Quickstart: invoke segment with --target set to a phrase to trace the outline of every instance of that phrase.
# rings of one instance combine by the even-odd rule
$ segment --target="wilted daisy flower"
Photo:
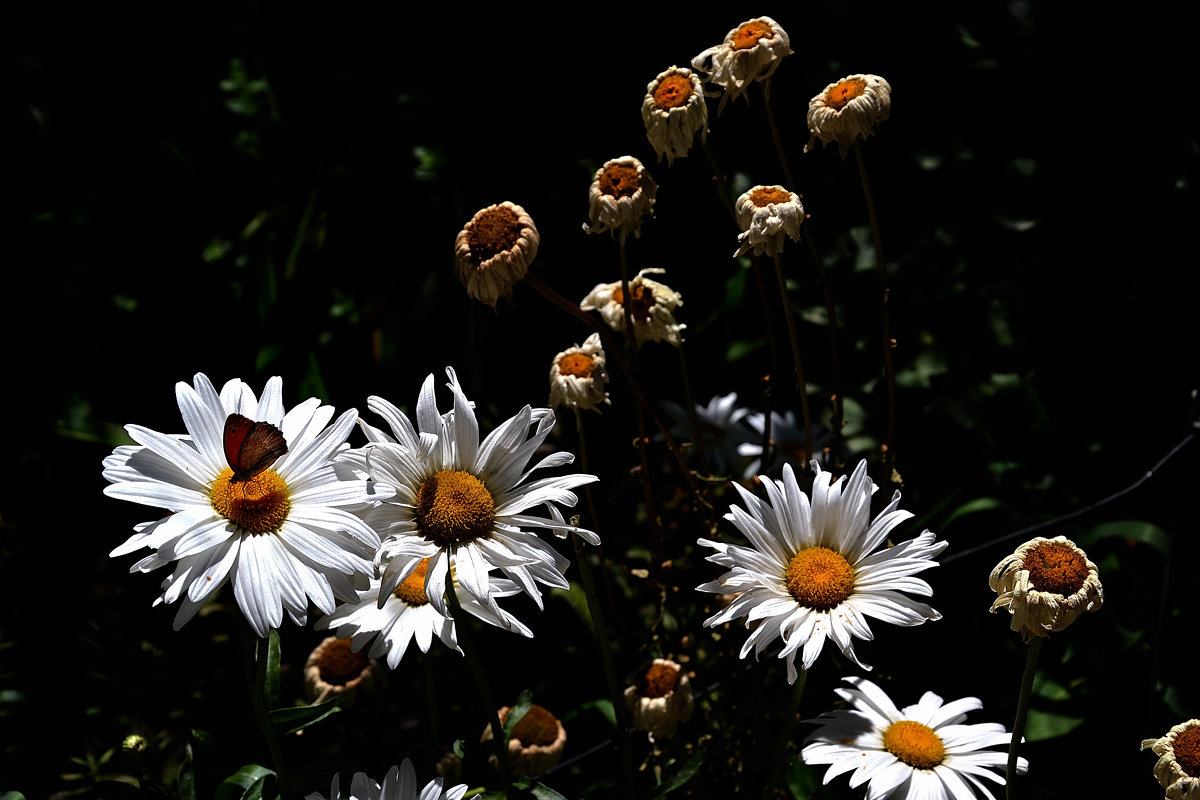
[[[751,548],[700,539],[699,544],[717,549],[707,560],[732,568],[715,581],[701,585],[697,590],[719,594],[741,594],[727,607],[704,622],[711,628],[744,616],[752,630],[739,655],[744,658],[753,648],[757,657],[776,637],[785,641],[779,657],[787,659],[788,683],[794,683],[798,675],[794,661],[802,648],[802,667],[807,670],[815,661],[828,637],[861,668],[868,669],[854,653],[853,638],[872,639],[866,616],[907,627],[942,617],[934,608],[909,598],[900,592],[929,596],[932,592],[927,582],[910,576],[937,565],[932,559],[947,547],[929,531],[892,547],[877,550],[894,527],[914,515],[897,509],[900,493],[871,521],[870,500],[877,488],[866,475],[866,461],[860,462],[850,477],[835,480],[814,461],[815,476],[811,502],[800,490],[791,465],[785,465],[781,482],[759,476],[768,498],[766,502],[734,483],[747,508],[732,506],[726,517],[751,541]]]
[[[638,159],[630,155],[607,161],[596,173],[589,190],[589,224],[585,223],[582,228],[588,233],[617,232],[623,242],[630,232],[639,237],[643,216],[652,215],[657,186],[649,173]]]
[[[340,790],[338,774],[334,776],[328,800],[461,800],[469,788],[465,783],[443,790],[443,779],[439,777],[426,784],[424,788],[418,789],[416,773],[411,761],[407,757],[399,767],[393,766],[386,775],[381,786],[363,773],[356,773],[353,777],[349,792],[344,794]],[[327,800],[319,793],[310,793],[305,800]]]
[[[531,704],[525,714],[518,720],[511,733],[508,745],[508,765],[514,773],[531,776],[541,775],[553,767],[560,761],[565,748],[566,732],[562,724],[551,712],[539,705]],[[500,709],[498,715],[501,726],[505,725],[511,708],[506,706]],[[482,734],[480,742],[490,741],[494,736],[490,724]],[[489,760],[495,767],[497,761],[493,755]]]
[[[719,114],[728,100],[737,99],[751,82],[769,79],[784,57],[793,53],[788,36],[782,27],[769,17],[761,17],[743,23],[728,33],[722,44],[708,48],[692,59],[692,69],[707,73],[706,81],[720,86],[724,92],[717,110]]]
[[[821,726],[806,738],[801,757],[806,764],[830,764],[822,782],[826,784],[843,773],[850,773],[850,788],[868,784],[866,797],[875,800],[967,800],[978,796],[994,797],[981,778],[1003,786],[1007,752],[984,749],[1011,743],[1011,735],[998,723],[964,724],[966,713],[983,707],[977,698],[969,697],[943,704],[942,698],[927,691],[917,704],[899,710],[883,690],[871,682],[856,676],[843,679],[855,689],[836,688],[834,692],[852,707],[828,712],[808,722]],[[1017,770],[1020,775],[1028,771],[1028,761],[1018,758]]]
[[[227,382],[219,395],[205,374],[196,374],[193,387],[183,382],[176,384],[176,397],[188,435],[166,435],[132,424],[125,429],[141,446],[119,446],[104,462],[107,495],[169,510],[163,518],[136,526],[137,533],[109,554],[115,557],[146,547],[154,551],[130,569],[146,573],[177,560],[178,567],[163,583],[164,592],[154,604],[183,600],[173,625],[178,630],[226,583],[232,581],[235,599],[257,636],[280,626],[284,609],[297,624],[306,625],[309,600],[326,614],[333,611],[336,597],[353,597],[352,578],[373,573],[372,557],[380,537],[354,513],[392,492],[371,485],[330,460],[346,441],[358,414],[352,408],[327,427],[334,410],[312,397],[284,414],[281,378],[271,377],[260,400],[240,379]]]
[[[671,401],[663,401],[663,405],[673,422],[671,434],[680,441],[694,438],[694,446],[703,451],[710,470],[717,474],[728,474],[741,460],[738,449],[750,437],[750,431],[740,424],[749,412],[747,408],[737,405],[738,396],[735,392],[722,396],[713,396],[705,406],[696,404],[694,408],[696,431],[692,431],[691,420],[685,408]]]
[[[687,326],[675,322],[674,310],[683,304],[681,295],[665,285],[644,276],[651,274],[664,274],[666,270],[659,268],[648,268],[640,271],[635,278],[629,281],[631,311],[639,347],[645,341],[665,341],[678,347],[682,342],[682,332]],[[621,281],[598,285],[581,301],[580,308],[585,311],[595,310],[599,312],[609,327],[618,332],[625,331],[624,295]]]
[[[989,575],[989,586],[999,594],[990,611],[1006,608],[1011,615],[1011,630],[1020,632],[1025,642],[1065,629],[1085,611],[1099,610],[1103,604],[1103,592],[1096,567],[1081,549],[1065,537],[1060,536],[1052,539],[1038,537],[1022,545],[1012,554],[1002,559]]]
[[[316,704],[337,697],[348,707],[353,704],[359,692],[375,693],[384,679],[377,662],[352,648],[349,638],[326,637],[310,654],[304,666],[305,695],[310,703]]]
[[[1163,738],[1147,739],[1141,743],[1141,750],[1149,748],[1160,757],[1154,768],[1154,775],[1166,792],[1166,800],[1197,800],[1200,796],[1200,719],[1192,719],[1174,726]]]
[[[599,405],[610,403],[605,387],[609,379],[605,366],[605,356],[599,334],[593,332],[581,346],[574,346],[556,355],[550,371],[550,389],[549,404],[552,409],[563,405],[600,412]]]
[[[777,186],[756,186],[741,195],[736,202],[736,216],[742,232],[738,235],[739,247],[734,257],[753,251],[754,255],[766,254],[772,256],[782,252],[785,236],[796,242],[800,240],[800,228],[806,216],[799,195]]]
[[[624,690],[625,703],[632,715],[634,728],[647,732],[652,736],[673,737],[679,723],[690,719],[694,705],[693,696],[688,677],[679,664],[669,659],[655,658],[651,664],[640,672],[634,684]]]
[[[357,653],[373,642],[367,654],[372,658],[385,658],[389,668],[396,669],[411,642],[415,641],[421,652],[427,653],[435,635],[449,648],[462,652],[457,643],[454,619],[437,611],[424,591],[429,559],[424,559],[389,595],[381,595],[381,580],[375,577],[368,588],[359,592],[357,600],[338,606],[334,613],[320,619],[314,627],[318,630],[334,630],[340,641],[349,641],[353,651]],[[455,589],[459,603],[463,610],[488,623],[530,637],[533,633],[512,615],[505,611],[486,607],[468,593],[455,580]],[[521,589],[512,581],[491,577],[489,591],[492,597],[504,597],[519,593]]]
[[[538,583],[560,588],[570,587],[562,572],[569,562],[523,526],[552,529],[561,537],[572,531],[592,544],[600,544],[597,534],[567,524],[555,504],[573,507],[578,499],[571,489],[596,480],[595,475],[575,474],[524,482],[534,470],[572,463],[573,455],[561,452],[549,454],[527,470],[527,463],[552,431],[556,415],[550,409],[525,407],[480,442],[478,421],[453,369],[447,368],[453,400],[452,410],[442,414],[437,409],[432,374],[424,381],[416,406],[416,429],[399,409],[380,397],[369,397],[368,408],[384,417],[393,435],[362,422],[362,426],[371,444],[340,457],[395,490],[395,497],[373,509],[369,520],[385,537],[374,560],[381,570],[381,596],[391,595],[428,558],[424,592],[430,604],[442,615],[450,614],[444,597],[448,559],[454,558],[455,579],[465,591],[501,618],[489,572],[497,567],[542,606]],[[544,505],[551,517],[527,513]]]
[[[458,277],[467,289],[468,294],[495,309],[498,299],[502,296],[511,301],[512,286],[524,277],[536,254],[541,239],[532,219],[521,206],[506,201],[478,211],[456,236],[455,251]]]
[[[642,107],[642,115],[648,138],[660,161],[665,154],[670,166],[676,157],[686,157],[697,133],[706,140],[708,119],[701,81],[691,70],[672,66],[649,83]]]
[[[819,138],[825,144],[836,142],[843,157],[856,141],[865,139],[874,132],[876,125],[889,117],[891,85],[881,77],[869,74],[855,74],[829,85],[810,101],[807,119],[811,137],[803,152],[808,152]]]

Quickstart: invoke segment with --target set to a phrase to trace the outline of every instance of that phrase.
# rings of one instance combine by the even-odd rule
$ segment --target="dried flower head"
[[[650,665],[641,671],[634,684],[624,690],[625,703],[632,715],[635,729],[648,732],[652,740],[655,736],[667,738],[673,737],[679,723],[690,719],[693,711],[693,696],[688,677],[679,664],[671,660],[656,657]]]
[[[1012,614],[1011,629],[1021,633],[1025,643],[1036,637],[1045,637],[1049,631],[1061,631],[1071,624],[1082,612],[1098,610],[1103,604],[1103,592],[1096,568],[1083,551],[1065,537],[1060,536],[1053,539],[1036,538],[1022,545],[1012,554],[1003,558],[990,574],[989,585],[999,596],[990,609],[993,613],[1004,607]]]
[[[508,750],[509,767],[516,773],[531,776],[540,775],[555,766],[561,759],[565,747],[566,733],[562,724],[551,712],[539,705],[531,704],[525,714],[517,722],[509,739]],[[501,725],[505,725],[511,708],[506,706],[500,709],[498,714]],[[490,741],[494,736],[490,724],[482,734],[480,742]],[[495,767],[496,761],[493,755],[489,760]]]
[[[582,225],[586,233],[602,233],[608,231],[619,233],[622,242],[630,232],[636,237],[640,236],[640,228],[643,216],[652,215],[657,186],[638,158],[625,156],[607,161],[596,173],[589,191],[589,223]]]
[[[648,138],[660,161],[665,154],[670,166],[674,158],[686,156],[697,133],[706,140],[708,119],[701,81],[697,75],[689,69],[673,66],[661,73],[647,86],[647,92],[642,105],[642,115]]]
[[[1166,792],[1168,800],[1180,798],[1187,800],[1200,800],[1200,719],[1191,719],[1173,727],[1166,735],[1158,739],[1146,739],[1141,744],[1141,750],[1149,748],[1160,757],[1154,768],[1154,775]]]
[[[353,651],[351,638],[327,637],[311,652],[304,666],[305,693],[309,703],[317,704],[338,696],[347,707],[353,704],[359,692],[375,693],[385,680],[384,674],[378,664],[365,653]]]
[[[610,403],[605,387],[609,379],[605,366],[605,355],[598,333],[592,333],[582,346],[574,346],[558,354],[553,361],[550,373],[550,393],[549,404],[551,408],[567,405],[576,408],[600,411],[599,405]]]
[[[800,228],[806,216],[799,195],[778,186],[759,186],[752,188],[740,196],[736,203],[737,221],[743,232],[738,236],[739,246],[733,257],[740,256],[751,251],[756,255],[766,254],[772,256],[782,252],[785,236],[795,241],[800,240]]]
[[[768,16],[747,21],[728,32],[722,44],[708,48],[691,60],[693,69],[707,73],[706,81],[720,86],[724,91],[718,109],[719,114],[726,103],[742,94],[750,83],[770,78],[783,57],[792,54],[788,35],[781,26]]]
[[[643,341],[665,341],[678,347],[683,341],[681,332],[687,326],[675,322],[673,311],[683,304],[681,295],[665,285],[643,276],[650,274],[663,274],[665,270],[658,268],[648,268],[640,271],[634,279],[629,281],[630,301],[634,328],[639,346]],[[581,301],[580,308],[585,311],[597,310],[614,331],[624,331],[626,327],[622,283],[618,282],[598,285]]]
[[[879,76],[868,74],[854,74],[830,84],[810,101],[807,119],[811,137],[803,152],[808,152],[818,138],[825,144],[836,142],[843,157],[856,141],[865,139],[874,132],[876,125],[889,117],[891,84]]]
[[[456,236],[455,249],[458,278],[467,287],[468,294],[495,309],[497,301],[502,296],[511,301],[512,286],[524,277],[536,254],[541,239],[532,219],[521,206],[506,201],[478,211]]]

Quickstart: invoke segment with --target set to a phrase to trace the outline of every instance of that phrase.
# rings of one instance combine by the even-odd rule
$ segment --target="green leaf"
[[[276,736],[285,736],[296,732],[342,710],[342,703],[337,697],[328,701],[316,705],[289,707],[273,709],[267,714]]]
[[[790,754],[787,758],[785,780],[793,797],[799,799],[812,797],[821,786],[820,772],[804,764],[802,760],[794,754]]]
[[[279,705],[280,638],[277,630],[272,627],[265,643],[265,654],[264,650],[264,643],[260,641],[259,648],[259,657],[267,657],[266,672],[266,680],[263,689],[266,708],[271,709]]]
[[[529,789],[530,793],[539,800],[567,800],[563,795],[539,782],[535,782]]]
[[[1080,545],[1088,545],[1107,538],[1117,538],[1128,539],[1146,544],[1166,555],[1170,546],[1168,534],[1160,528],[1146,521],[1138,520],[1124,520],[1102,523],[1094,527],[1080,538]]]
[[[505,747],[511,737],[513,731],[519,722],[529,710],[532,704],[530,690],[523,690],[520,694],[517,703],[510,709],[507,717],[502,724]]]
[[[243,767],[220,784],[217,788],[215,794],[215,800],[263,800],[266,782],[276,777],[273,771],[259,765],[251,764]],[[278,795],[270,795],[267,797],[275,797]]]
[[[945,529],[954,520],[959,517],[971,514],[998,509],[1004,507],[1003,503],[998,499],[991,497],[981,497],[967,502],[959,506],[948,515],[941,525],[941,529]]]
[[[1067,734],[1083,723],[1085,718],[1051,713],[1031,709],[1028,715],[1025,731],[1025,738],[1029,741],[1039,741],[1056,738]]]
[[[672,776],[657,787],[649,796],[649,800],[656,800],[681,787],[695,776],[703,762],[706,753],[701,749]]]

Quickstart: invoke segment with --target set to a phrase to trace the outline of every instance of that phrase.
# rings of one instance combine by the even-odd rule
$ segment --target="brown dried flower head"
[[[625,703],[632,715],[635,729],[649,732],[652,739],[656,736],[666,738],[674,737],[678,723],[689,720],[693,711],[693,696],[688,677],[680,665],[669,659],[657,658],[640,673],[635,683],[624,690]]]
[[[586,233],[602,233],[607,231],[618,233],[622,242],[630,232],[636,237],[640,236],[640,227],[644,216],[652,216],[657,186],[641,161],[631,155],[607,161],[596,173],[589,190],[589,222],[582,225]]]
[[[871,135],[878,124],[889,117],[891,85],[880,76],[868,74],[854,74],[830,84],[810,101],[807,119],[811,137],[803,152],[808,152],[819,138],[825,145],[835,141],[843,158],[854,143]]]
[[[1166,800],[1200,800],[1200,719],[1192,719],[1174,726],[1163,738],[1142,740],[1141,749],[1149,748],[1160,757],[1154,768],[1154,775],[1166,792]]]
[[[708,117],[701,82],[698,76],[689,69],[673,66],[657,76],[647,87],[647,92],[642,105],[642,115],[649,141],[657,153],[660,162],[665,154],[669,167],[674,159],[686,156],[698,132],[706,140]]]
[[[531,704],[528,710],[515,726],[509,739],[508,758],[510,768],[517,774],[536,776],[548,771],[560,761],[565,749],[566,733],[562,723],[548,710],[536,704]],[[498,715],[501,725],[505,725],[511,707],[500,708]],[[494,737],[490,724],[481,737],[481,742],[489,741]],[[497,762],[494,756],[488,760],[496,767]]]
[[[781,186],[759,186],[752,188],[740,196],[736,203],[736,214],[738,223],[742,230],[738,237],[739,247],[734,256],[740,256],[751,251],[756,255],[765,253],[772,257],[782,252],[785,237],[795,241],[800,240],[800,229],[806,216],[799,196]]]
[[[747,21],[728,32],[722,44],[708,48],[692,59],[692,69],[706,73],[706,81],[724,89],[718,108],[719,114],[727,102],[743,94],[750,83],[769,79],[785,56],[792,54],[788,35],[780,25],[768,16]]]
[[[681,295],[665,285],[644,276],[651,274],[664,274],[665,270],[658,268],[642,269],[629,283],[631,314],[637,340],[639,346],[645,341],[665,341],[678,347],[682,342],[682,332],[687,326],[675,321],[674,310],[683,304]],[[597,310],[612,330],[620,332],[626,330],[623,284],[618,281],[613,283],[599,284],[582,300],[580,307],[583,311]]]
[[[511,301],[512,286],[524,277],[537,252],[540,237],[532,219],[521,206],[507,201],[490,206],[477,212],[456,237],[455,250],[458,277],[467,289],[468,294],[495,309],[498,299],[502,296]]]
[[[365,654],[354,649],[351,638],[327,637],[311,652],[304,666],[305,694],[310,703],[316,704],[338,696],[347,708],[353,704],[359,692],[375,693],[385,680],[383,671],[376,662]]]
[[[605,387],[609,379],[605,365],[605,356],[599,334],[593,332],[582,346],[574,346],[558,354],[553,361],[550,373],[550,391],[549,404],[552,409],[563,405],[600,412],[600,405],[610,403]]]
[[[1063,630],[1085,611],[1095,611],[1103,606],[1103,592],[1095,564],[1087,559],[1086,553],[1065,537],[1060,536],[1053,539],[1036,538],[1022,545],[1013,553],[1001,560],[989,576],[989,586],[999,594],[990,611],[1006,608],[1012,616],[1010,629],[1020,632],[1025,642]]]

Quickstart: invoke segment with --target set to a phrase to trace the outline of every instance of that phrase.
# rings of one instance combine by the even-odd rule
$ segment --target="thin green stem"
[[[842,466],[844,461],[842,428],[844,427],[844,404],[840,380],[837,328],[838,328],[836,306],[833,300],[832,289],[812,233],[811,225],[806,223],[804,237],[817,270],[823,293],[829,331],[831,376],[830,395],[829,399],[832,414],[830,424],[832,433],[831,452],[833,466],[838,467]]]
[[[812,426],[807,397],[807,387],[794,319],[789,298],[780,254],[775,254],[774,263],[778,287],[784,307],[784,312],[793,358],[795,378],[800,397],[800,402],[805,433],[805,452],[811,460],[813,456],[813,443]]]
[[[751,258],[751,265],[758,288],[763,317],[766,324],[770,363],[768,372],[763,379],[763,408],[764,420],[761,441],[762,451],[759,464],[759,474],[767,474],[774,452],[772,435],[773,417],[773,395],[772,391],[773,377],[778,368],[778,349],[774,326],[771,321],[766,281],[763,276],[759,261]]]
[[[1023,733],[1026,722],[1039,653],[1044,639],[1036,636],[1029,644],[1016,715],[1013,727],[1006,768],[1006,799],[1012,800],[1016,797],[1015,782],[1017,771],[1019,746],[1023,738]]]
[[[762,84],[765,105],[769,128],[785,179],[788,188],[792,191],[797,190],[794,182],[783,144],[782,137],[778,126],[769,94],[771,79],[767,78]]]
[[[782,722],[771,761],[769,773],[770,777],[767,783],[763,788],[763,797],[772,798],[776,796],[776,789],[781,786],[784,770],[787,747],[794,729],[807,677],[807,670],[801,668],[791,694],[784,718]]]
[[[282,751],[269,718],[268,686],[273,682],[278,683],[277,664],[275,666],[276,674],[271,676],[272,666],[270,637],[256,637],[253,647],[254,667],[254,681],[252,691],[252,703],[255,720],[263,736],[272,760],[279,783],[280,796],[284,798],[291,797],[291,785]]]

